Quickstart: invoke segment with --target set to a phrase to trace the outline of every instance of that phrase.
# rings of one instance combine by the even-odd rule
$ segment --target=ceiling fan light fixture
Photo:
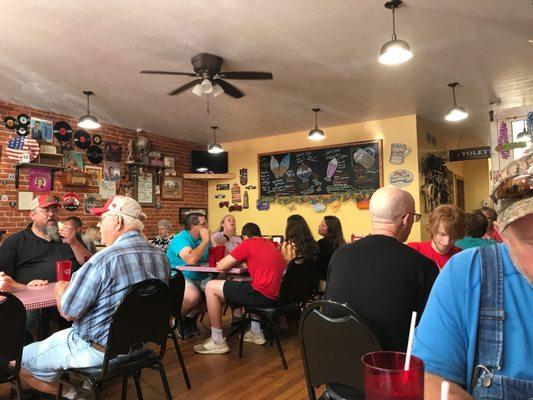
[[[213,89],[213,86],[210,80],[206,78],[201,82],[200,87],[202,94],[208,94],[212,93]]]
[[[224,93],[224,91],[222,87],[218,84],[215,84],[212,89],[212,93],[214,97],[218,97],[217,96]]]
[[[466,119],[469,115],[465,108],[457,105],[455,93],[455,88],[460,84],[457,82],[452,82],[447,85],[452,89],[453,97],[453,106],[446,112],[445,116],[445,120],[451,122],[455,122],[460,121]]]
[[[202,94],[202,90],[200,84],[196,84],[192,90],[192,94],[193,93],[198,96],[201,96]]]
[[[208,146],[208,152],[212,154],[218,154],[223,152],[224,151],[221,145],[217,143],[216,136],[216,131],[218,128],[217,126],[213,126],[211,127],[213,130],[213,143]]]
[[[388,9],[392,10],[392,23],[393,31],[391,40],[387,42],[382,46],[380,51],[379,62],[386,65],[397,65],[405,62],[412,58],[413,54],[408,43],[403,40],[397,39],[395,20],[395,10],[402,4],[402,0],[392,0],[385,3],[384,7]]]
[[[91,130],[92,129],[97,129],[101,127],[101,126],[96,117],[92,116],[90,113],[89,101],[89,97],[94,94],[92,91],[86,90],[87,91],[83,91],[83,93],[87,98],[87,109],[86,114],[80,117],[78,121],[78,127]]]
[[[322,110],[319,108],[313,108],[312,110],[315,114],[315,125],[314,129],[310,130],[308,134],[308,139],[314,141],[319,141],[325,139],[325,135],[324,131],[318,128],[318,119],[317,114]]]

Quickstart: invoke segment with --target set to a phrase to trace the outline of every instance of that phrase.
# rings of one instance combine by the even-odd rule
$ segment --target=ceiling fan
[[[194,87],[192,91],[199,96],[203,94],[213,94],[215,97],[222,93],[224,93],[235,98],[240,98],[244,96],[243,92],[233,85],[225,81],[226,79],[247,80],[268,80],[273,79],[273,74],[269,72],[235,71],[221,72],[221,68],[223,63],[223,58],[216,55],[205,53],[200,53],[192,57],[191,61],[194,72],[184,72],[162,71],[144,70],[140,73],[149,74],[174,75],[180,75],[194,77],[198,78],[177,88],[167,94],[172,96],[176,95]]]

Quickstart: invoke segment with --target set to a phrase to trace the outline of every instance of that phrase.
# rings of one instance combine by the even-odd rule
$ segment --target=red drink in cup
[[[225,257],[226,251],[226,247],[223,245],[219,245],[214,248],[215,253],[215,257],[216,261],[217,262],[221,260]]]
[[[63,261],[57,261],[56,264],[56,280],[59,281],[70,281],[71,276],[72,262],[73,261],[67,260]]]
[[[208,250],[208,257],[209,267],[216,267],[216,259],[215,248],[211,247]]]
[[[376,352],[368,353],[362,357],[365,392],[366,400],[423,400],[424,396],[424,365],[421,359],[411,355],[409,370],[404,371],[405,359],[405,353],[380,351]]]

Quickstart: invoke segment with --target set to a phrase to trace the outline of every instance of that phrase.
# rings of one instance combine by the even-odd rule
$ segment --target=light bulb
[[[97,129],[101,127],[100,123],[98,121],[94,116],[88,114],[79,118],[78,127],[85,129]]]
[[[213,86],[212,93],[214,97],[216,97],[224,92],[223,88],[218,84],[216,84]]]
[[[200,87],[202,94],[209,94],[213,91],[213,87],[211,82],[208,78],[204,79],[200,85]]]
[[[224,151],[222,147],[217,143],[214,143],[208,146],[208,152],[212,154],[216,154],[221,153]]]
[[[454,106],[446,113],[445,118],[446,121],[454,122],[463,120],[467,118],[469,114],[466,111],[463,107],[458,106]]]
[[[192,91],[195,95],[200,96],[202,95],[202,90],[200,84],[196,84],[193,89]]]
[[[325,139],[325,134],[321,129],[315,128],[309,132],[308,137],[309,140],[318,141]]]
[[[406,41],[397,39],[394,39],[384,44],[381,49],[379,58],[379,62],[383,64],[390,65],[395,65],[400,64],[407,61],[412,58],[413,54],[410,49],[410,47]]]

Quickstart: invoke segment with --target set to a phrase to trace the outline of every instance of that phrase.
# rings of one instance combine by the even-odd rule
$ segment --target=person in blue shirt
[[[489,225],[489,222],[485,215],[480,212],[469,212],[465,214],[466,233],[465,237],[457,241],[455,244],[458,248],[465,249],[469,248],[486,246],[496,244],[496,241],[483,238]]]
[[[503,244],[468,249],[452,257],[436,280],[420,323],[416,331],[413,353],[425,362],[425,399],[439,398],[441,381],[450,380],[450,399],[504,399],[509,400],[533,398],[533,182],[533,151],[522,158],[512,162],[502,172],[502,177],[493,190],[492,197],[497,204],[498,219],[494,224],[502,236]]]
[[[208,252],[210,245],[210,232],[207,226],[205,215],[198,213],[191,213],[187,215],[185,222],[185,229],[175,235],[171,241],[167,250],[167,256],[170,262],[171,267],[190,265],[199,265],[208,263]],[[209,273],[190,271],[183,271],[186,283],[181,313],[183,317],[183,332],[177,332],[185,339],[195,335],[200,335],[196,320],[198,310],[202,304],[204,299],[202,281],[208,279]]]
[[[132,198],[124,196],[113,196],[103,207],[91,209],[92,213],[101,217],[100,225],[103,243],[108,247],[89,259],[80,269],[73,273],[70,282],[60,281],[56,283],[55,294],[58,310],[65,319],[73,322],[72,327],[57,332],[41,342],[36,342],[24,347],[20,375],[23,381],[39,391],[51,394],[57,394],[57,378],[64,369],[79,368],[102,367],[113,313],[118,305],[132,285],[150,279],[159,279],[167,283],[170,275],[170,265],[164,252],[150,244],[141,235],[146,215],[139,204]],[[65,389],[62,395],[70,400],[76,397],[76,390],[71,387]]]

